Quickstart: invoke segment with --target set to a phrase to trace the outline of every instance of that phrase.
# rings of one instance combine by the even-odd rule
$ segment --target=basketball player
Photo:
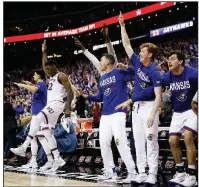
[[[36,70],[33,77],[35,82],[36,82],[36,85],[33,84],[27,81],[22,81],[27,84],[15,83],[18,87],[27,89],[33,93],[32,100],[32,118],[33,118],[46,106],[47,100],[47,90],[45,82],[44,83],[45,78],[45,74],[43,70]],[[38,135],[37,137],[41,144],[44,148],[46,155],[47,153],[48,162],[41,168],[42,170],[48,168],[53,165],[53,160],[50,149],[49,150],[48,143],[43,135],[40,130],[36,135]],[[38,148],[37,139],[35,136],[31,142],[31,153],[32,155],[29,163],[25,165],[21,166],[24,168],[38,168],[38,165],[36,161],[37,154]],[[21,155],[19,156],[25,156],[25,154]],[[15,151],[11,149],[11,151],[13,151],[14,152]]]
[[[142,44],[140,47],[140,52],[139,57],[135,54],[131,46],[129,38],[126,31],[124,19],[120,11],[119,22],[121,29],[122,42],[125,50],[128,56],[131,60],[132,65],[135,69],[135,83],[134,94],[132,98],[121,104],[116,107],[117,110],[121,108],[125,108],[129,106],[134,101],[132,114],[133,130],[136,152],[137,164],[139,175],[131,182],[139,183],[154,184],[157,182],[158,162],[159,153],[158,136],[158,131],[159,115],[158,110],[161,103],[161,90],[162,78],[158,70],[153,63],[153,59],[154,59],[157,52],[157,48],[155,44],[149,43]],[[147,175],[145,171],[146,163],[148,163],[149,169],[149,174]],[[149,90],[150,95],[144,95]],[[147,141],[147,155],[145,144]],[[135,101],[135,97],[140,97],[136,99]],[[152,88],[153,92],[150,92]]]
[[[99,134],[99,138],[101,150],[101,154],[104,162],[104,177],[101,179],[111,179],[115,180],[117,177],[115,170],[115,166],[113,161],[113,157],[111,147],[111,142],[113,135],[115,140],[117,147],[120,153],[121,157],[126,165],[128,171],[128,175],[127,180],[128,182],[134,179],[137,173],[135,169],[135,165],[130,152],[130,149],[127,144],[127,140],[125,127],[126,119],[126,115],[127,109],[121,109],[115,110],[115,107],[120,103],[124,101],[128,98],[126,82],[131,81],[133,77],[133,72],[134,72],[133,68],[129,67],[128,70],[119,69],[115,69],[114,66],[115,61],[114,57],[110,54],[105,54],[101,57],[100,64],[100,70],[106,73],[101,76],[99,83],[99,92],[94,96],[82,95],[86,98],[91,101],[99,102],[103,102],[103,107],[102,114],[100,122]]]
[[[67,104],[65,112],[65,117],[70,116],[71,111],[70,110],[71,102],[73,98],[72,90],[71,87],[70,83],[68,79],[68,75],[64,73],[59,72],[56,66],[56,62],[54,61],[47,61],[47,52],[46,39],[42,45],[42,51],[43,55],[42,60],[42,64],[44,71],[50,78],[48,81],[47,104],[45,108],[36,116],[33,118],[30,129],[28,137],[27,137],[25,142],[18,148],[14,150],[15,154],[20,155],[26,154],[25,153],[27,148],[31,141],[39,130],[40,126],[41,126],[44,135],[48,142],[48,144],[54,157],[55,161],[52,168],[48,171],[56,171],[57,169],[65,164],[65,162],[60,156],[59,152],[57,148],[57,144],[53,134],[53,130],[58,119],[58,118],[63,111],[65,107],[65,102],[66,92],[67,90]]]
[[[170,138],[169,136],[169,141],[171,148],[172,153],[176,164],[177,171],[173,179],[169,181],[172,184],[178,184],[181,186],[185,186],[189,187],[197,185],[196,176],[196,148],[194,142],[194,138],[197,133],[198,126],[197,123],[197,117],[192,110],[191,105],[192,100],[198,88],[198,74],[196,69],[185,65],[185,57],[182,53],[173,51],[168,56],[168,60],[169,72],[164,75],[163,82],[163,86],[170,86],[171,96],[171,100],[174,107],[174,112],[173,114],[169,132]],[[179,143],[181,136],[184,131],[184,140],[187,152],[188,170],[186,175],[184,166],[184,162],[182,160],[182,154]]]

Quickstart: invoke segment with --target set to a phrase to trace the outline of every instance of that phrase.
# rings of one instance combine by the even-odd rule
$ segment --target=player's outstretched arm
[[[75,43],[83,52],[84,55],[91,61],[94,66],[98,71],[101,75],[102,73],[100,70],[100,63],[98,59],[84,47],[80,41],[75,37],[74,36]]]
[[[65,115],[68,116],[70,116],[71,112],[71,103],[73,99],[73,93],[70,82],[68,78],[68,77],[69,76],[64,73],[60,73],[59,75],[59,79],[62,84],[67,91],[67,101],[65,109],[66,109],[65,111]]]
[[[37,86],[32,85],[28,85],[20,83],[13,83],[19,87],[24,88],[32,92],[33,93],[37,92],[39,89]]]
[[[50,76],[47,72],[46,68],[47,58],[47,48],[46,41],[45,39],[42,45],[42,67],[46,75]]]
[[[129,58],[131,58],[134,52],[131,46],[129,38],[126,31],[124,20],[122,13],[120,12],[119,18],[117,19],[119,19],[119,23],[121,28],[121,34],[123,46]]]
[[[105,39],[106,44],[108,52],[108,53],[113,55],[116,63],[117,65],[118,61],[117,56],[116,57],[115,51],[113,47],[112,43],[110,39],[108,28],[107,24],[104,23],[104,25],[101,31]]]

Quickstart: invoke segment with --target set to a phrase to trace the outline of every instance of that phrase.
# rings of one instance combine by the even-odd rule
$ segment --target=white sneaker
[[[127,184],[131,183],[132,180],[133,182],[136,178],[137,177],[137,173],[135,172],[129,172],[127,178],[123,180],[123,183],[127,183]]]
[[[174,179],[169,180],[169,183],[172,184],[179,184],[183,182],[185,180],[186,174],[185,172],[179,173],[180,172],[176,172],[176,173],[173,178]]]
[[[45,165],[41,167],[40,167],[39,171],[43,171],[41,172],[51,169],[53,167],[54,161],[47,161]]]
[[[35,169],[38,168],[38,165],[36,161],[34,161],[30,160],[27,164],[21,166],[21,168],[26,169],[31,168]]]
[[[26,153],[22,146],[17,147],[19,148],[10,148],[10,152],[11,151],[16,155],[23,157],[27,156],[26,155]]]
[[[192,175],[186,174],[185,180],[179,184],[180,186],[189,187],[197,186],[197,183],[196,176]]]
[[[130,182],[136,183],[140,183],[138,184],[143,183],[147,180],[147,174],[145,173],[141,173],[137,175],[135,179]]]
[[[148,174],[147,179],[145,182],[145,184],[152,184],[153,185],[157,183],[157,176],[153,174]]]
[[[98,179],[101,180],[106,180],[111,179],[116,180],[117,178],[118,177],[116,172],[113,172],[113,169],[105,169],[104,167],[103,171],[103,175],[98,175]]]
[[[55,171],[60,167],[64,166],[66,163],[60,156],[56,161],[55,159],[52,167],[49,171],[48,169],[48,172],[54,172]]]

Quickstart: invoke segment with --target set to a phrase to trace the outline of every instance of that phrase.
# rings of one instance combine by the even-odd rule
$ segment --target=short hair
[[[106,53],[102,55],[102,57],[106,57],[111,63],[112,64],[116,63],[115,62],[115,59],[113,55],[108,53]]]
[[[39,76],[40,74],[41,79],[44,80],[46,76],[45,77],[45,72],[43,70],[39,69],[35,70],[35,71]]]
[[[158,51],[158,47],[154,44],[152,43],[144,43],[140,45],[140,49],[144,48],[145,46],[150,54],[151,52],[152,54],[152,59],[154,60],[157,55]]]
[[[168,53],[167,58],[168,58],[173,55],[175,54],[176,55],[178,60],[182,60],[183,61],[182,64],[183,66],[185,63],[185,55],[178,51],[170,51],[172,52]]]

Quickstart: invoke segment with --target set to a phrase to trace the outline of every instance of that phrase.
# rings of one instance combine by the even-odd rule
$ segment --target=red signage
[[[4,43],[18,42],[23,41],[34,40],[47,38],[51,38],[67,36],[73,36],[82,33],[90,31],[96,29],[101,28],[105,22],[108,25],[118,23],[118,16],[114,16],[114,17],[109,18],[93,23],[78,28],[63,30],[59,31],[55,31],[40,33],[32,34],[17,36],[5,37],[4,39]],[[175,5],[175,2],[159,2],[161,3],[156,3],[152,5],[125,13],[123,15],[125,20],[126,20],[140,16],[157,11],[163,9],[170,7]]]

